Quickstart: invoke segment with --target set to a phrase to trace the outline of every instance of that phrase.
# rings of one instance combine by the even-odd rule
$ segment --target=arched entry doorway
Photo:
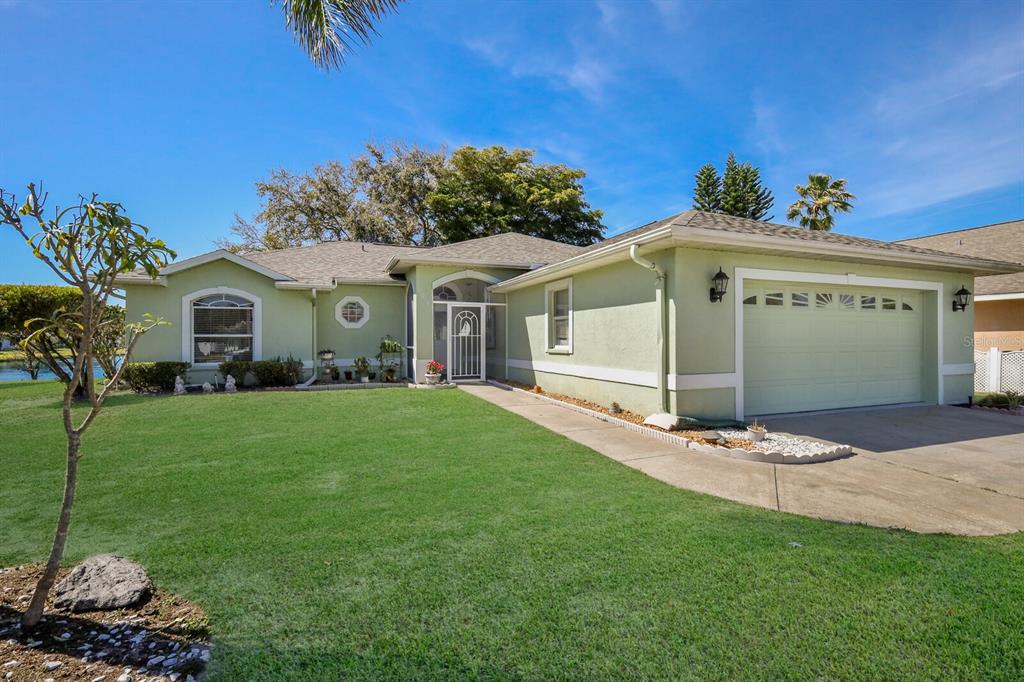
[[[487,376],[488,352],[498,352],[498,327],[499,307],[503,311],[504,305],[490,301],[487,289],[488,285],[498,282],[498,278],[474,271],[467,270],[442,277],[432,283],[433,317],[433,358],[445,365],[447,381],[484,380]],[[502,343],[501,351],[503,364],[504,347]]]

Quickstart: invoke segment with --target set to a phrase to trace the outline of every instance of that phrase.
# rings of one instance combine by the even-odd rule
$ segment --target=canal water
[[[31,380],[30,374],[24,370],[22,361],[0,361],[0,382]],[[55,380],[56,376],[51,370],[45,367],[41,367],[39,373],[38,380],[43,381]],[[94,366],[95,377],[99,378],[104,376],[102,370],[97,363]]]

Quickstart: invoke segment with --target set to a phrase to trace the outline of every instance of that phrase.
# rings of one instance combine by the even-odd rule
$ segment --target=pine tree
[[[722,180],[713,164],[708,163],[701,167],[695,177],[693,208],[709,212],[719,212],[721,207],[722,191]]]
[[[733,152],[729,152],[723,173],[721,178],[712,164],[706,164],[697,172],[693,208],[701,210],[757,220],[771,220],[772,216],[765,217],[774,204],[774,198],[770,190],[762,185],[759,169],[748,162],[738,163]]]

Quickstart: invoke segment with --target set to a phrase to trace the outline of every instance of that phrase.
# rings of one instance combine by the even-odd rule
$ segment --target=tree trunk
[[[57,577],[64,551],[71,518],[71,514],[76,484],[80,437],[78,433],[70,432],[68,436],[67,459],[64,495],[55,535],[49,557],[43,573],[36,585],[30,604],[22,619],[22,630],[31,631],[40,622],[49,592]]]

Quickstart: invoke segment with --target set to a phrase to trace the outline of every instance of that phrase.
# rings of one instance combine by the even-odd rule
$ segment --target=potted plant
[[[756,418],[753,423],[747,427],[750,439],[754,442],[759,442],[763,440],[767,432],[766,428],[763,424],[759,424]]]
[[[361,356],[356,358],[355,359],[353,365],[357,376],[362,383],[368,383],[369,381],[368,373],[369,373],[370,364],[367,358]]]
[[[444,365],[435,360],[431,360],[427,363],[426,372],[426,383],[429,385],[436,385],[440,383],[441,376],[445,368]]]
[[[400,362],[401,357],[405,350],[403,346],[399,341],[388,335],[382,338],[376,358],[380,367],[382,377],[385,382],[392,383],[395,381],[396,372],[401,363]]]
[[[329,361],[335,359],[335,351],[330,349],[325,349],[318,352],[318,357],[323,361]]]

